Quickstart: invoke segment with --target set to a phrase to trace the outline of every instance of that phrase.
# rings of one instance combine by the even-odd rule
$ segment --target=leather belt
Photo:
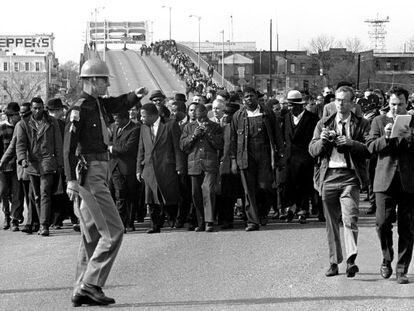
[[[97,161],[109,161],[109,153],[107,152],[103,153],[91,153],[83,154],[81,155],[85,158],[86,162]]]

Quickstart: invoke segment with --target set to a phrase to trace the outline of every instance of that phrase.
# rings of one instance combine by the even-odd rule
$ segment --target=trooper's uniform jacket
[[[102,130],[99,111],[97,107],[97,100],[88,94],[83,92],[78,101],[69,112],[66,120],[64,154],[65,173],[68,181],[76,179],[75,169],[78,161],[78,155],[85,155],[89,158],[99,157],[98,154],[107,155],[107,146],[103,143]],[[111,119],[111,114],[124,109],[128,110],[139,102],[139,98],[133,92],[116,97],[109,97],[105,98],[99,97],[98,101],[101,103],[101,109],[105,122],[108,127]]]

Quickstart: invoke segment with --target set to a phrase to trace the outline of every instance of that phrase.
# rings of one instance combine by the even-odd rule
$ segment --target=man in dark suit
[[[359,270],[355,262],[357,254],[358,221],[360,188],[367,186],[367,179],[366,160],[370,155],[365,143],[369,133],[369,121],[355,115],[352,111],[354,92],[350,86],[342,86],[335,92],[335,101],[337,112],[330,117],[321,119],[316,126],[309,148],[310,155],[319,158],[320,165],[315,182],[317,189],[321,195],[326,219],[327,234],[329,253],[330,267],[325,275],[329,277],[338,275],[338,266],[343,260],[340,238],[339,225],[339,219],[342,214],[344,228],[344,238],[347,257],[347,264],[346,273],[347,277],[354,277]]]
[[[414,198],[414,122],[412,118],[410,124],[392,137],[391,132],[393,123],[397,115],[407,115],[408,91],[402,88],[393,88],[391,93],[388,112],[373,119],[367,144],[370,151],[379,156],[376,168],[373,189],[376,199],[376,225],[383,255],[383,261],[381,265],[380,272],[383,278],[389,278],[392,274],[391,263],[394,257],[392,231],[392,223],[397,217],[398,232],[399,236],[398,245],[398,258],[396,268],[397,283],[402,284],[408,283],[407,272],[412,258],[414,238],[414,210],[413,206]],[[398,206],[398,215],[396,215],[396,206]]]
[[[196,114],[197,120],[188,124],[184,127],[180,142],[181,149],[188,154],[188,173],[191,177],[193,203],[196,209],[198,228],[197,226],[196,231],[202,231],[213,232],[215,200],[215,188],[219,166],[219,151],[223,149],[223,131],[219,124],[212,121],[207,118],[207,109],[204,105],[200,104],[196,108]]]
[[[113,115],[115,123],[111,144],[108,148],[111,154],[110,165],[110,171],[112,175],[111,179],[114,187],[115,202],[124,226],[124,232],[129,231],[135,231],[134,224],[134,217],[137,213],[138,205],[138,196],[141,192],[141,185],[137,180],[135,176],[139,137],[140,129],[140,125],[133,122],[129,119],[128,111],[124,110],[118,113]]]
[[[283,133],[285,145],[286,177],[285,190],[284,197],[286,206],[296,206],[296,208],[288,209],[286,217],[288,222],[292,220],[294,212],[298,215],[300,223],[306,223],[306,217],[309,212],[309,200],[313,193],[313,174],[314,160],[309,153],[308,148],[313,133],[319,117],[303,108],[305,103],[302,98],[302,94],[296,90],[291,90],[287,96],[288,106],[290,110],[284,117],[283,128]]]
[[[159,115],[156,105],[151,103],[141,106],[141,119],[143,123],[140,135],[136,171],[138,181],[145,180],[145,202],[148,204],[152,227],[146,233],[159,233],[162,225],[160,216],[162,208],[166,216],[176,215],[172,207],[178,204],[180,197],[178,176],[184,171],[184,159],[183,154],[179,146],[179,141],[181,133],[179,126],[175,120],[165,122]]]

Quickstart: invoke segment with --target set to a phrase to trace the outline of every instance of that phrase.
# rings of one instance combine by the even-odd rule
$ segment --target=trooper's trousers
[[[108,161],[90,161],[86,179],[84,185],[79,187],[79,194],[81,199],[80,210],[81,215],[80,219],[82,235],[79,251],[76,274],[76,282],[75,289],[82,282],[101,287],[104,286],[120,247],[122,240],[124,227],[108,187]]]

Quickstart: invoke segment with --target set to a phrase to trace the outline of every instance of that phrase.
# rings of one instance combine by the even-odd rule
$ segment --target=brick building
[[[53,34],[40,34],[42,35],[24,36],[0,36],[0,104],[4,104],[12,101],[23,102],[28,101],[35,96],[40,96],[45,102],[56,93],[61,85],[57,69],[58,62],[53,50]]]

